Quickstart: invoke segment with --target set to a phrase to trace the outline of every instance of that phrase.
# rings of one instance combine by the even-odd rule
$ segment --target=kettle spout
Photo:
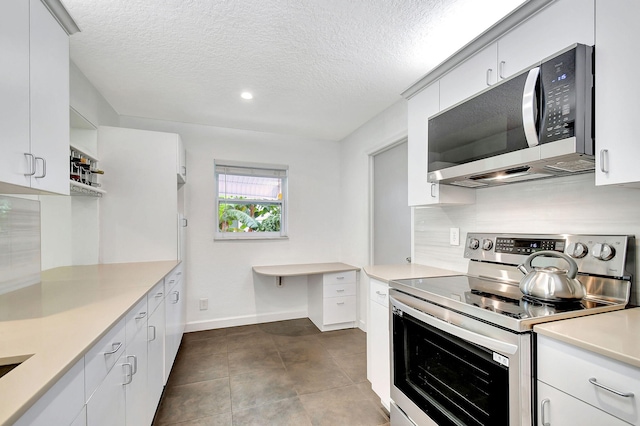
[[[521,264],[517,266],[517,269],[525,275],[526,275],[530,272],[524,264]]]

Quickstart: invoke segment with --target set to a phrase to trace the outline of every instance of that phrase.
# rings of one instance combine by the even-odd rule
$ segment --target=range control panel
[[[581,273],[620,277],[630,276],[633,272],[627,262],[628,256],[634,257],[633,250],[635,246],[635,237],[622,235],[580,235],[558,234],[557,235],[468,233],[465,246],[465,257],[472,260],[517,265],[521,264],[530,255],[539,251],[553,251],[566,254],[576,262]],[[535,260],[544,259],[555,266],[567,269],[566,260],[544,256]]]

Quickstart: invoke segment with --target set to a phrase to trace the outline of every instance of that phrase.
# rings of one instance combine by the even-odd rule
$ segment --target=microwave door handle
[[[536,105],[537,101],[536,96],[536,87],[541,68],[537,67],[530,70],[527,76],[524,88],[522,102],[523,126],[526,140],[529,147],[533,147],[539,144],[539,140],[536,125]]]

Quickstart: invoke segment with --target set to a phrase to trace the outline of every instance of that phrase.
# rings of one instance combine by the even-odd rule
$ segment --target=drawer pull
[[[122,344],[122,342],[117,342],[112,344],[112,351],[107,352],[103,352],[105,356],[114,354],[121,348]]]
[[[342,280],[346,277],[342,276],[339,276],[335,278],[338,280]]]
[[[376,290],[376,294],[380,296],[387,296],[387,294],[386,293],[382,293],[382,292],[378,290],[377,292]]]
[[[140,312],[138,316],[135,317],[135,320],[140,320],[146,317],[147,313],[148,312]]]
[[[343,305],[346,303],[344,302],[337,302],[337,305]]]
[[[163,297],[163,292],[159,292],[153,297],[158,298]]]
[[[541,420],[542,426],[551,426],[551,422],[546,421],[546,417],[545,406],[546,405],[550,403],[550,400],[548,398],[541,401],[540,409],[541,411]]]
[[[589,382],[594,385],[605,390],[615,394],[619,396],[627,398],[635,396],[633,392],[621,392],[609,387],[597,382],[596,378],[593,377],[588,379]]]
[[[336,290],[336,292],[343,292],[346,290],[344,289],[340,289]]]

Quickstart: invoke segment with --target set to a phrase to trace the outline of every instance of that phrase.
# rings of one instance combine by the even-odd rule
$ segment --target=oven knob
[[[594,245],[592,252],[593,257],[605,261],[612,259],[615,255],[615,249],[611,245],[604,243],[599,243]]]
[[[469,241],[468,246],[469,249],[475,250],[479,248],[479,240],[475,238],[471,238]]]
[[[567,249],[567,253],[573,258],[581,258],[585,257],[588,252],[588,247],[584,244],[580,242],[575,242],[577,243],[570,243]]]
[[[493,245],[493,241],[490,239],[484,239],[482,243],[482,246],[483,250],[487,251],[492,249]]]

